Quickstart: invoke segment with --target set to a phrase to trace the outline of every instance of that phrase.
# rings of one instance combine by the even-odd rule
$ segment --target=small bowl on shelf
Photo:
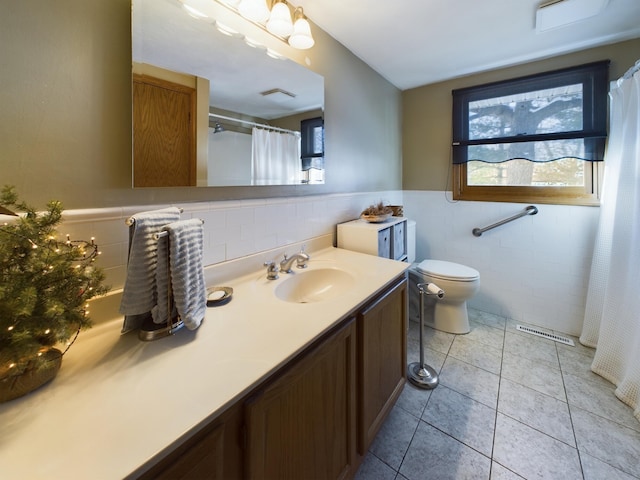
[[[391,213],[373,215],[363,214],[365,213],[361,214],[361,219],[362,219],[370,223],[382,223],[386,221],[391,215]]]

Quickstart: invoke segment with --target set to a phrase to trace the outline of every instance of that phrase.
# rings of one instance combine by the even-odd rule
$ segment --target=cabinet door
[[[386,258],[391,258],[391,233],[390,228],[386,228],[379,231],[378,234],[378,256]]]
[[[402,260],[406,255],[406,223],[407,222],[403,221],[398,223],[393,226],[393,258],[396,260]]]
[[[204,479],[217,480],[234,480],[243,478],[241,441],[242,437],[242,408],[238,406],[233,406],[192,438],[176,449],[166,458],[160,462],[139,478],[146,480],[200,480]]]
[[[293,364],[290,369],[246,403],[248,479],[258,479],[299,480],[348,478],[354,474],[355,450],[355,322],[352,318],[346,324]]]
[[[358,454],[365,455],[370,445],[392,407],[402,391],[406,377],[406,337],[407,293],[406,280],[404,276],[399,282],[359,314],[357,319],[358,341],[358,371],[360,375],[358,383]]]

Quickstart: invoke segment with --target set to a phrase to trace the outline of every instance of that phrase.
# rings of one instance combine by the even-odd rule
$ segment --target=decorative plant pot
[[[0,377],[0,403],[15,399],[33,391],[53,379],[59,371],[62,360],[62,352],[56,348],[51,348],[43,353],[39,362],[31,361],[22,373],[15,375],[10,374]],[[36,366],[37,362],[41,365]]]

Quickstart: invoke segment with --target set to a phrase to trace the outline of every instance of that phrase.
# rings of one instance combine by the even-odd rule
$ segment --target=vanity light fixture
[[[237,8],[238,12],[245,18],[251,21],[264,24],[269,19],[270,13],[266,0],[241,0]]]
[[[275,35],[283,37],[289,37],[293,30],[293,25],[291,15],[289,8],[283,0],[276,0],[276,3],[274,3],[268,20],[266,24],[266,27],[269,32]]]
[[[294,18],[293,31],[287,42],[294,48],[299,49],[307,49],[312,47],[315,43],[313,37],[312,37],[309,23],[304,14],[302,7],[297,7],[294,12]]]
[[[215,0],[219,3],[232,10],[271,34],[286,42],[293,48],[304,50],[312,47],[315,43],[311,33],[310,25],[301,7],[295,7],[284,0],[241,0],[238,4],[238,0]]]

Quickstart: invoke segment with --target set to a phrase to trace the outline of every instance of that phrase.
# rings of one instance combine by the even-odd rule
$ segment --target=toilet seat
[[[479,272],[471,267],[451,262],[427,259],[417,265],[416,270],[421,273],[438,279],[462,282],[471,282],[479,279]]]

